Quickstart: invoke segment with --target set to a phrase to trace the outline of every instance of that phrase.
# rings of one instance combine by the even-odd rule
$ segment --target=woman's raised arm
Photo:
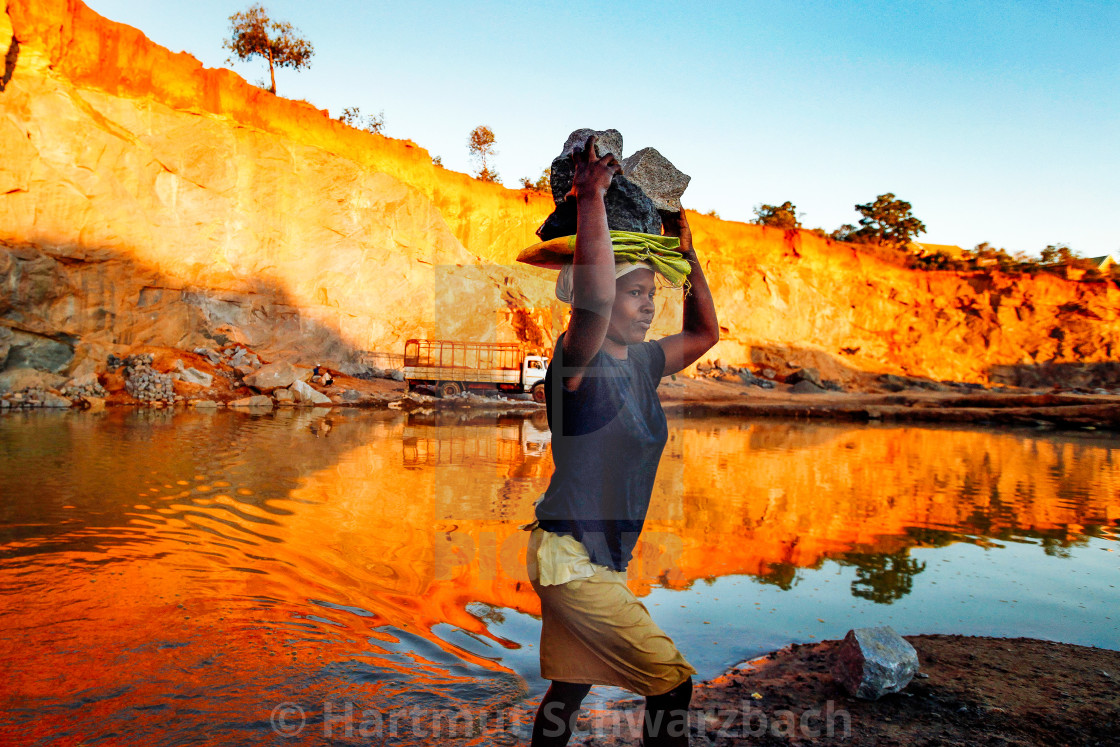
[[[665,365],[662,376],[667,376],[682,370],[693,363],[718,342],[720,330],[713,299],[701,266],[693,246],[690,228],[682,208],[675,221],[663,213],[667,235],[674,235],[680,238],[680,250],[691,265],[689,280],[689,289],[684,296],[682,332],[657,340],[665,353]]]
[[[575,150],[572,155],[575,165],[573,188],[577,206],[577,230],[573,261],[572,314],[564,337],[560,372],[566,387],[570,390],[578,388],[586,366],[601,348],[608,328],[615,295],[615,260],[608,227],[604,197],[613,177],[622,168],[613,154],[597,157],[594,134],[588,140],[584,148]]]

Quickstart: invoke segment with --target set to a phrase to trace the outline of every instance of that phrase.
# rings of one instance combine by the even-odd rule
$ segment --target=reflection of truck
[[[411,469],[448,464],[487,466],[501,465],[512,468],[508,474],[524,478],[547,476],[547,463],[541,462],[547,455],[551,438],[544,412],[534,411],[534,416],[479,414],[468,416],[437,412],[427,409],[408,413],[402,434],[404,467]]]
[[[496,389],[508,392],[531,392],[535,401],[544,403],[545,397],[543,381],[548,364],[548,357],[527,354],[522,346],[516,343],[490,343],[411,339],[406,342],[404,357],[404,375],[410,390],[420,386],[433,386],[440,396],[454,396],[467,389]]]

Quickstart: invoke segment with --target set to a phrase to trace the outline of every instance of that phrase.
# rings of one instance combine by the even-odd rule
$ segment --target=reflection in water
[[[440,465],[530,465],[535,471],[544,468],[540,458],[547,456],[551,436],[544,413],[539,412],[530,417],[477,415],[450,413],[410,414],[403,434],[404,452],[404,466],[412,468],[434,467]]]
[[[911,558],[907,548],[893,553],[846,553],[841,556],[841,563],[856,567],[856,579],[851,583],[852,595],[879,603],[890,603],[905,596],[912,590],[915,576],[925,570],[927,564]]]
[[[384,711],[405,704],[433,707],[503,707],[541,689],[535,666],[537,599],[523,574],[526,533],[520,530],[553,470],[545,418],[286,410],[265,416],[144,410],[90,414],[21,413],[0,418],[0,595],[0,659],[5,663],[2,728],[17,741],[81,740],[124,731],[141,743],[180,729],[180,737],[204,727],[222,742],[269,741],[271,708],[284,701],[302,704],[321,737],[328,701]],[[839,568],[850,600],[892,611],[940,579],[950,547],[965,544],[1010,557],[1006,542],[1030,543],[1040,561],[1082,566],[1091,536],[1113,544],[1120,515],[1115,439],[1041,433],[728,421],[673,421],[647,524],[630,573],[631,587],[654,603],[680,609],[666,594],[679,594],[709,619],[748,601],[715,594],[718,578],[748,577],[792,599],[818,569]],[[713,636],[751,638],[746,613],[735,612],[702,642],[710,649],[739,652]],[[1014,573],[1029,576],[1036,567],[1018,560]],[[1109,632],[1093,642],[1110,645]]]

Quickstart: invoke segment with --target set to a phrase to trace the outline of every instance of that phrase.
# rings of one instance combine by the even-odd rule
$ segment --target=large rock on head
[[[582,127],[571,133],[565,143],[561,153],[552,163],[550,174],[551,187],[557,207],[538,230],[538,236],[544,240],[562,236],[573,235],[576,231],[576,208],[574,203],[564,199],[573,186],[574,166],[571,155],[578,148],[582,148],[590,135],[597,135],[596,149],[599,157],[611,152],[622,164],[622,134],[616,130],[597,131]],[[661,234],[662,223],[654,202],[644,193],[642,188],[622,173],[615,176],[605,198],[609,229],[614,230]]]
[[[577,149],[582,149],[590,135],[596,135],[596,147],[597,155],[601,157],[611,152],[621,163],[623,151],[623,136],[618,130],[610,129],[599,131],[588,128],[581,128],[572,132],[565,142],[560,157],[569,156]]]
[[[623,151],[623,140],[620,132],[613,129],[598,131],[587,128],[582,128],[571,132],[564,144],[561,154],[553,160],[550,170],[550,182],[554,202],[559,205],[572,187],[574,176],[574,166],[571,157],[575,149],[582,149],[590,135],[597,135],[596,147],[597,153],[600,157],[609,152],[621,163]]]
[[[674,165],[654,148],[644,148],[622,160],[623,174],[638,186],[652,201],[655,208],[667,212],[678,212],[682,209],[680,199],[692,178],[678,170]]]
[[[898,692],[905,688],[919,669],[919,662],[915,648],[888,626],[871,628],[861,628],[850,630],[840,644],[832,667],[834,675],[850,694],[860,699],[875,700],[886,694]]]
[[[615,176],[605,196],[608,229],[619,231],[628,231],[660,235],[662,230],[661,218],[654,204],[641,188],[620,174]],[[577,212],[575,199],[560,202],[537,231],[538,236],[545,241],[558,237],[575,235],[577,225]]]
[[[610,230],[629,231],[658,235],[662,233],[662,221],[653,202],[640,187],[623,175],[616,175],[605,197],[608,226]]]

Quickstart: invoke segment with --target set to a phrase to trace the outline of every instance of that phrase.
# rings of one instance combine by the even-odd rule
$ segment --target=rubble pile
[[[242,377],[250,375],[262,366],[262,362],[256,354],[240,345],[234,345],[218,351],[203,347],[196,348],[192,351],[196,354],[205,356],[216,368],[216,374],[232,381],[236,381],[237,377]]]
[[[69,408],[72,404],[70,400],[50,390],[38,387],[31,387],[6,394],[0,399],[0,409],[22,409],[42,407],[53,408]]]
[[[126,391],[140,402],[169,404],[183,398],[175,395],[172,378],[169,374],[161,373],[152,368],[154,357],[150,352],[128,356],[122,359],[115,355],[109,355],[107,362],[108,370],[113,371],[123,367]]]
[[[363,380],[386,379],[397,381],[404,381],[404,375],[401,369],[382,368],[375,366],[369,366],[367,365],[348,369],[344,367],[343,372],[354,378]]]
[[[93,397],[104,399],[108,397],[108,393],[101,385],[95,373],[91,373],[84,376],[72,379],[63,386],[60,391],[61,395],[70,399],[81,398],[87,399]]]

